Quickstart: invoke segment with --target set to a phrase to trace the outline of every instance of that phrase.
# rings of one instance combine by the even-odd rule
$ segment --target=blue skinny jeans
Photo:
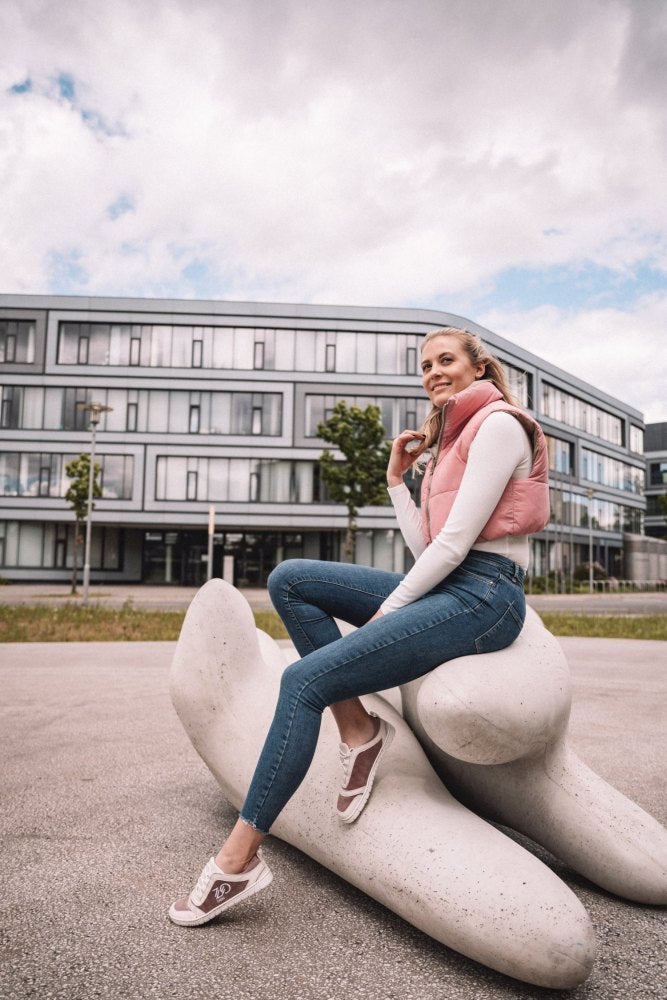
[[[297,559],[284,561],[271,574],[267,583],[271,598],[301,658],[283,671],[276,710],[240,815],[244,821],[265,834],[304,778],[314,755],[324,708],[336,702],[394,687],[416,679],[448,659],[502,649],[512,643],[521,630],[525,615],[522,568],[502,556],[471,551],[457,569],[421,599],[372,622],[368,621],[401,580],[403,575],[352,564]],[[356,631],[342,637],[334,617],[358,627]]]

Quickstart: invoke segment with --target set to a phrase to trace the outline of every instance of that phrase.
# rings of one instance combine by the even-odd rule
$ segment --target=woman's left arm
[[[491,415],[483,422],[472,443],[461,485],[445,525],[433,541],[425,550],[399,585],[382,604],[380,611],[385,614],[411,603],[424,595],[441,581],[460,564],[476,541],[495,509],[512,475],[531,450],[527,434],[517,419],[509,413],[498,412]]]

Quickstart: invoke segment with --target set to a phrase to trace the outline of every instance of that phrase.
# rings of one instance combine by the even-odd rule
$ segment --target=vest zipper
[[[443,413],[442,422],[437,444],[436,454],[432,461],[430,471],[426,497],[426,524],[429,543],[432,542],[430,519],[430,509],[429,507],[433,476],[440,452],[444,432],[447,408],[447,402],[443,409]]]

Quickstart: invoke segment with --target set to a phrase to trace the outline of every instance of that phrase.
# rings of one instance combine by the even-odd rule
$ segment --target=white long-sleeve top
[[[497,505],[510,478],[528,478],[532,465],[532,449],[528,435],[518,420],[508,412],[496,411],[484,420],[473,440],[459,490],[445,525],[429,545],[425,545],[422,534],[421,515],[404,483],[388,489],[403,538],[417,560],[400,584],[381,605],[380,610],[384,615],[415,601],[433,588],[459,565],[471,549],[499,554],[513,560],[526,569],[529,555],[528,535],[509,535],[489,541],[476,541]]]

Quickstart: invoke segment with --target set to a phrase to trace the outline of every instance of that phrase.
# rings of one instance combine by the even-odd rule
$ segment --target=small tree
[[[358,508],[366,506],[383,505],[386,501],[386,470],[392,445],[385,440],[385,431],[380,418],[380,409],[371,403],[363,410],[356,406],[348,407],[344,401],[339,401],[327,420],[318,424],[317,432],[319,437],[336,447],[344,455],[344,461],[337,460],[327,448],[318,459],[322,476],[332,501],[346,505],[348,517],[348,522],[343,550],[345,561],[353,562],[355,556]]]
[[[77,594],[78,552],[83,540],[82,525],[87,518],[90,468],[90,453],[83,453],[66,465],[66,475],[72,481],[65,495],[75,516],[75,524],[73,554],[73,566],[71,594]],[[93,497],[99,498],[103,495],[99,483],[100,465],[95,462],[93,478]]]

